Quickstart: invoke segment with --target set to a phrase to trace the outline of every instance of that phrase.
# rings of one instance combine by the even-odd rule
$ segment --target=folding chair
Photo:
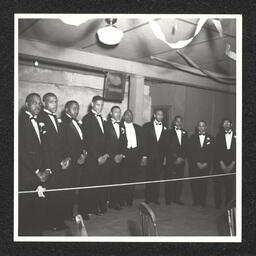
[[[139,205],[140,222],[141,222],[142,234],[144,236],[158,236],[157,226],[156,223],[156,219],[155,215],[153,211],[148,204],[147,204],[143,202]]]
[[[75,219],[77,226],[77,235],[80,236],[88,236],[88,234],[85,227],[84,221],[81,215],[79,214],[77,215],[76,215]]]
[[[229,232],[230,236],[235,236],[236,234],[236,200],[232,200],[228,203],[227,208],[228,220],[229,228]]]

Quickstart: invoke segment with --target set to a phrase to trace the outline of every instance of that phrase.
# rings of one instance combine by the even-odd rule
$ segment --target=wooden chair
[[[156,223],[156,219],[155,215],[153,211],[148,204],[147,204],[143,202],[139,205],[140,222],[141,222],[142,234],[144,236],[158,236],[157,226]]]
[[[228,203],[227,208],[228,220],[229,232],[230,236],[235,236],[236,234],[236,200],[232,200]]]
[[[77,215],[76,215],[75,219],[77,226],[77,230],[76,235],[79,236],[88,236],[88,234],[85,227],[84,221],[81,215],[79,214]]]

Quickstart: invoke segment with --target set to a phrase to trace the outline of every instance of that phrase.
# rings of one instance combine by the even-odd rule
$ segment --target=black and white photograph
[[[241,242],[242,238],[242,15],[237,14],[44,14],[15,14],[14,103],[14,222],[13,241],[84,242]]]

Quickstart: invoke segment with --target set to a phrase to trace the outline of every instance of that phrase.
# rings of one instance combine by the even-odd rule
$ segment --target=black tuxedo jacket
[[[191,164],[194,165],[198,162],[203,163],[208,163],[209,166],[212,162],[213,158],[213,152],[214,140],[212,136],[207,133],[205,134],[205,138],[204,143],[202,148],[201,146],[199,136],[199,134],[198,133],[191,135],[191,136],[189,140],[189,159]]]
[[[139,156],[146,155],[144,141],[143,136],[143,132],[142,127],[135,123],[133,123],[133,124],[135,131],[137,143],[137,147],[138,153],[139,154],[141,155]],[[124,137],[124,147],[126,150],[127,146],[127,142],[128,143],[126,131],[125,130]],[[122,127],[125,129],[124,123],[122,121],[121,126]]]
[[[226,146],[225,132],[224,131],[217,134],[215,141],[215,159],[218,164],[221,160],[226,164],[230,164],[232,161],[236,161],[236,136],[233,130],[233,133],[231,145],[231,147],[229,151]]]
[[[43,129],[43,133],[42,137],[43,137],[42,143],[44,152],[46,165],[54,172],[60,170],[61,166],[60,163],[67,155],[65,144],[63,140],[63,136],[62,134],[63,130],[62,125],[58,122],[56,117],[55,116],[55,121],[57,125],[58,129],[58,133],[56,130],[54,125],[51,120],[49,116],[46,112],[42,110],[39,115],[38,117],[38,121],[44,124]]]
[[[90,157],[90,160],[97,161],[98,158],[106,153],[106,140],[105,131],[104,132],[104,134],[101,129],[100,125],[95,115],[91,112],[89,112],[89,113],[85,115],[82,121],[82,131],[84,135],[84,140],[86,141],[88,156],[88,161]],[[103,120],[102,118],[103,127],[104,129],[105,130]]]
[[[111,120],[110,120],[106,122],[105,126],[106,144],[106,151],[110,156],[110,158],[112,158],[116,155],[119,154],[124,153],[124,128],[121,124],[121,123],[119,124],[120,134],[119,139],[117,136],[113,125]]]
[[[22,112],[19,118],[19,190],[33,190],[37,188],[41,183],[35,172],[37,169],[42,170],[45,168],[44,163],[42,146],[38,138],[35,130],[28,115],[24,112]],[[42,142],[42,134],[40,134],[41,140]]]
[[[65,114],[64,113],[61,119],[62,119],[62,126],[63,130],[62,133],[63,137],[63,141],[64,141],[67,154],[67,155],[71,157],[71,163],[72,165],[76,165],[77,161],[84,150],[86,150],[85,140],[84,139],[84,134],[83,137],[83,141],[81,138],[72,120],[73,119],[69,117]],[[81,130],[82,132],[82,130],[81,126],[77,123]]]
[[[166,156],[167,161],[167,165],[173,165],[176,160],[179,157],[183,157],[181,158],[186,159],[187,155],[188,145],[188,133],[184,130],[182,128],[181,132],[182,130],[181,146],[179,143],[178,137],[176,132],[175,129],[172,129],[168,131],[167,136],[167,140],[166,138],[167,144],[167,158]]]
[[[162,132],[158,142],[157,139],[155,131],[153,122],[149,122],[143,125],[144,152],[146,156],[150,159],[158,159],[162,162],[165,156],[166,152],[166,143],[167,129],[162,124]]]

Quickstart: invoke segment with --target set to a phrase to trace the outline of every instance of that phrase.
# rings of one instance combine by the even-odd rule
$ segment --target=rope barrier
[[[203,176],[197,176],[181,178],[171,179],[166,179],[151,181],[146,181],[127,183],[114,184],[102,185],[89,186],[77,187],[66,188],[50,189],[45,189],[44,188],[43,193],[48,192],[69,191],[74,190],[95,189],[98,188],[103,188],[114,187],[125,186],[138,185],[154,183],[160,183],[178,181],[190,180],[199,179],[203,179],[210,178],[227,176],[236,175],[236,173],[228,173],[224,174],[220,174]],[[29,191],[20,191],[17,193],[21,194],[38,193],[38,190],[33,190]]]

